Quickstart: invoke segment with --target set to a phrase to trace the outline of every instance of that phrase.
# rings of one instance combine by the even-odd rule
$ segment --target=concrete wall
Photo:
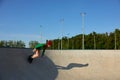
[[[120,80],[120,50],[61,50],[63,51],[57,50],[48,50],[47,49],[46,54],[56,65],[58,69],[59,73],[59,74],[56,80]]]

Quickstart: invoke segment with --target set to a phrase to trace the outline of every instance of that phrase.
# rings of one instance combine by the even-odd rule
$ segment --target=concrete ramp
[[[120,50],[62,50],[64,51],[52,50],[54,51],[49,51],[48,50],[47,55],[57,66],[56,66],[57,68],[59,73],[56,80],[120,80]]]
[[[58,72],[55,65],[54,64],[48,57],[40,58],[34,60],[33,63],[34,64],[29,64],[27,61],[27,59],[28,55],[32,54],[32,50],[30,49],[23,49],[7,48],[0,48],[0,80],[55,80],[58,74]]]

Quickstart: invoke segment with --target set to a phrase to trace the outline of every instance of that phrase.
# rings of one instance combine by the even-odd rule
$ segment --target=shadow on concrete
[[[90,64],[81,64],[75,63],[71,63],[65,67],[63,66],[56,65],[57,70],[58,69],[67,70],[78,67],[81,68],[82,67],[86,67]]]
[[[27,59],[28,55],[32,54],[32,50],[30,49],[24,49],[8,48],[0,48],[0,80],[55,80],[58,74],[57,68],[56,67],[52,61],[47,57],[46,56],[42,58],[38,58],[34,60],[32,64],[29,64],[27,61]]]

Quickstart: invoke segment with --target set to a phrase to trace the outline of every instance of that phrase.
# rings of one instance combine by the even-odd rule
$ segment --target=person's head
[[[50,47],[52,45],[52,41],[48,40],[46,42],[47,47]]]

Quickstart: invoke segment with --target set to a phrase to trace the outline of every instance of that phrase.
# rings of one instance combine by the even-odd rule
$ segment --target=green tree
[[[2,41],[4,40],[0,41],[0,47],[4,47],[4,41]]]
[[[24,42],[20,40],[20,41],[15,42],[17,43],[17,46],[15,47],[21,48],[25,48],[25,43]]]

